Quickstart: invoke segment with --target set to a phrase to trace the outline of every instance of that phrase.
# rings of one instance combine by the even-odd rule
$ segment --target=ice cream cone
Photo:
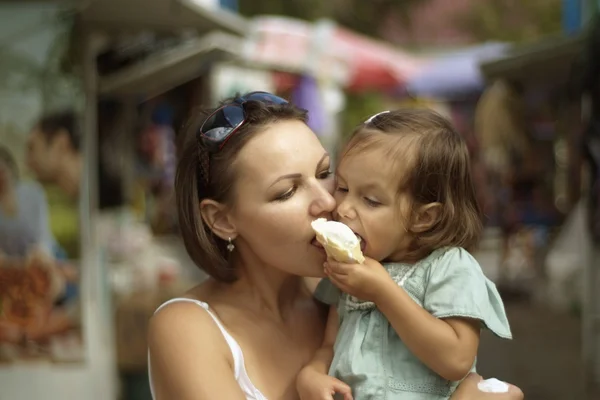
[[[328,256],[339,262],[350,263],[363,263],[365,259],[360,247],[360,240],[348,226],[340,222],[334,221],[328,221],[322,218],[316,220],[312,222],[312,227],[316,234],[316,239],[324,248]]]

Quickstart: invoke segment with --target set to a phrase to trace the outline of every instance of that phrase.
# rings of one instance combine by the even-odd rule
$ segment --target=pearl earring
[[[227,249],[229,252],[233,252],[234,248],[235,250],[235,246],[232,242],[232,238],[230,237],[229,236],[228,241]]]

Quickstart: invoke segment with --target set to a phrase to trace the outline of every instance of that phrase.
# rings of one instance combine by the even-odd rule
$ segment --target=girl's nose
[[[356,218],[356,214],[355,210],[347,196],[346,196],[341,200],[337,206],[336,212],[340,218],[345,219],[351,220],[355,218]]]

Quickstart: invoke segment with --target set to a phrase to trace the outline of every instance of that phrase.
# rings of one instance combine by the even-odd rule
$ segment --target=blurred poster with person
[[[174,111],[167,100],[156,104],[149,104],[150,114],[148,121],[144,121],[143,126],[139,133],[137,147],[136,168],[138,183],[143,189],[146,212],[144,220],[151,226],[154,233],[158,235],[169,234],[177,231],[177,215],[173,212],[176,208],[174,198],[174,185],[176,161],[175,131],[173,127],[173,117]]]
[[[84,351],[80,320],[80,270],[79,193],[81,169],[79,113],[75,106],[83,103],[78,80],[63,68],[70,41],[71,24],[56,5],[42,5],[34,7],[2,5],[0,9],[0,37],[2,62],[0,66],[0,363],[37,362],[82,362]]]

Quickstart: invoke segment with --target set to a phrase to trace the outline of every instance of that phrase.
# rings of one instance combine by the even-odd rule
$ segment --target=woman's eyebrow
[[[322,165],[327,158],[329,158],[329,153],[325,152],[324,154],[317,164],[316,172],[319,172],[319,170],[322,166]]]
[[[295,174],[291,174],[283,175],[277,178],[269,187],[271,187],[273,186],[277,183],[283,180],[290,179],[298,179],[302,177],[302,175],[298,173],[293,173]]]
[[[302,174],[298,173],[292,173],[294,174],[289,174],[283,175],[277,178],[269,187],[270,187],[283,180],[288,179],[298,179],[302,177]],[[321,167],[323,163],[329,156],[329,155],[326,151],[322,157],[317,164],[317,172]]]

